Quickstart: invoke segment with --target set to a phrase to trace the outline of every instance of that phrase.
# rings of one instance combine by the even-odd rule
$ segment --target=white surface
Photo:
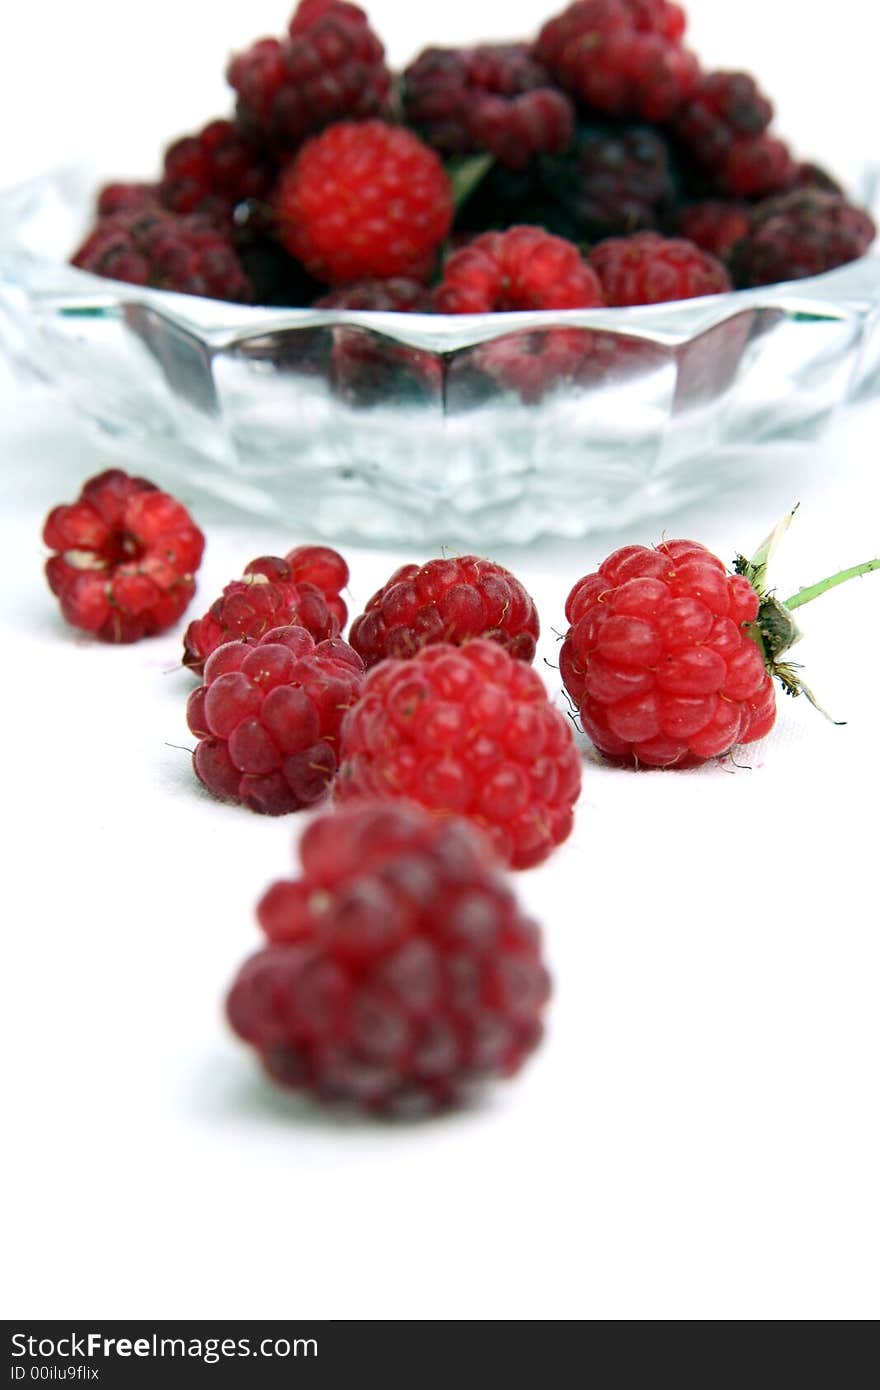
[[[1,1008],[8,1072],[6,1317],[861,1318],[878,1314],[878,978],[876,828],[879,574],[830,594],[802,613],[810,682],[845,728],[829,726],[803,701],[781,700],[777,730],[737,767],[644,776],[603,767],[587,753],[576,833],[546,866],[516,879],[521,896],[544,923],[556,986],[547,1043],[526,1072],[477,1112],[405,1128],[330,1121],[271,1091],[222,1024],[219,1001],[240,960],[258,943],[251,907],[268,880],[287,871],[297,820],[267,820],[211,802],[192,782],[183,709],[190,681],[176,666],[180,634],[132,648],[102,648],[64,628],[41,576],[43,514],[111,462],[174,484],[174,460],[113,453],[42,395],[9,384],[0,397],[0,555],[4,569],[3,702],[5,967]],[[131,41],[129,12],[94,2],[75,7],[35,5],[14,18],[22,52],[52,22],[54,41],[39,63],[80,94],[57,138],[72,151],[87,137],[115,149],[133,98],[133,145],[150,137],[158,55],[168,130],[209,113],[201,86],[181,95],[181,78],[284,12],[277,4],[153,5],[137,36],[138,63],[118,64],[113,49]],[[841,423],[821,449],[795,448],[771,468],[743,452],[752,487],[669,519],[666,532],[702,539],[724,556],[753,545],[797,499],[803,507],[776,567],[781,594],[879,551],[878,409]],[[704,52],[741,59],[768,38],[763,73],[802,127],[818,128],[859,84],[833,68],[827,101],[815,101],[815,66],[778,61],[798,11],[815,65],[827,61],[826,39],[800,5],[736,6],[692,5]],[[541,654],[553,662],[567,588],[617,543],[657,539],[654,529],[499,556],[533,589],[545,627]],[[194,613],[252,556],[308,538],[218,518],[178,486],[210,538]],[[38,168],[48,152],[41,91],[24,94],[23,63],[0,86],[4,102],[31,104],[5,175]],[[353,612],[408,552],[392,555],[350,550]],[[373,14],[414,48],[418,12],[375,0]],[[447,5],[444,39],[471,34],[464,3]],[[504,5],[507,33],[542,13],[541,4]],[[867,26],[862,6],[838,3],[836,14]],[[485,5],[480,26],[491,34],[501,5]],[[109,128],[94,124],[105,103],[119,107]],[[868,46],[846,44],[847,65],[858,63]],[[101,27],[102,62],[85,36]]]

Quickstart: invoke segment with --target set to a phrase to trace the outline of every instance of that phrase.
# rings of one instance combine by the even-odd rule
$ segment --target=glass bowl
[[[79,411],[116,437],[148,444],[166,486],[177,476],[235,507],[333,538],[488,547],[553,535],[575,538],[595,529],[631,525],[738,482],[744,451],[771,450],[779,441],[813,438],[840,405],[880,387],[880,256],[874,254],[815,279],[671,304],[626,309],[455,316],[245,307],[102,280],[64,263],[88,223],[95,183],[81,171],[65,171],[0,194],[0,333],[12,358],[64,394]],[[877,177],[865,178],[861,199],[873,204]]]

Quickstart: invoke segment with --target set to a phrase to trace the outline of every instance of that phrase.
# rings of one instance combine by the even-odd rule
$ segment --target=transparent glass
[[[874,254],[818,278],[768,288],[644,308],[455,317],[246,307],[108,282],[64,263],[87,225],[93,189],[85,175],[71,170],[0,194],[0,335],[13,359],[63,393],[78,410],[115,436],[146,442],[188,480],[231,505],[335,538],[486,546],[637,523],[736,482],[744,451],[770,450],[779,440],[812,438],[841,404],[880,389],[880,257]],[[861,191],[872,202],[875,177]]]

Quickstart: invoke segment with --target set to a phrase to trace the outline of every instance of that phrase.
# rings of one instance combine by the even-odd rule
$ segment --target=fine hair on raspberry
[[[537,926],[522,912],[481,836],[460,819],[439,820],[417,807],[403,802],[363,802],[314,820],[300,840],[301,877],[275,882],[262,897],[256,913],[269,943],[243,964],[227,997],[228,1018],[235,1032],[256,1050],[269,1076],[279,1084],[328,1103],[343,1102],[386,1116],[414,1117],[460,1105],[491,1080],[516,1074],[541,1040],[543,1011],[551,990]]]

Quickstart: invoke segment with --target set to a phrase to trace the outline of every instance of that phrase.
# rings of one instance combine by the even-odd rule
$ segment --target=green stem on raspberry
[[[876,558],[861,564],[842,570],[831,576],[813,585],[803,589],[793,596],[783,601],[784,608],[791,611],[800,607],[818,597],[833,588],[850,580],[880,569],[880,558]]]

